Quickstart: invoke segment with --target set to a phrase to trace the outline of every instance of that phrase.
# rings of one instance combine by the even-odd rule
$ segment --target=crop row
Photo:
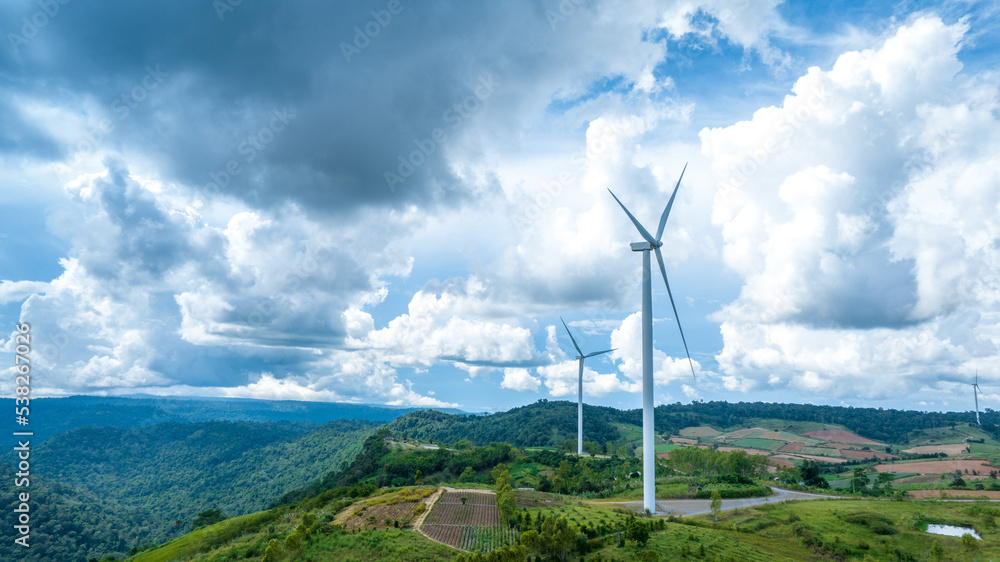
[[[504,525],[480,526],[441,524],[425,524],[421,529],[430,537],[447,545],[470,551],[488,552],[501,547],[506,544],[517,544],[517,532]]]

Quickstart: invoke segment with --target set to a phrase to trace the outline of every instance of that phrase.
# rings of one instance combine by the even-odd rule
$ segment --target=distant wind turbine
[[[978,404],[978,397],[977,392],[981,395],[981,390],[978,384],[978,370],[977,368],[975,381],[973,384],[974,396],[976,412],[976,416],[977,424],[981,425],[979,417]]]
[[[644,241],[630,244],[632,251],[642,252],[642,330],[643,412],[643,498],[644,508],[655,514],[655,464],[654,441],[653,376],[652,306],[651,295],[650,250],[654,252],[667,290],[687,356],[693,377],[695,376],[693,365],[667,278],[660,248],[662,244],[661,239],[667,219],[686,168],[686,163],[674,190],[661,216],[655,238],[644,228],[612,191],[612,195],[638,230]]]
[[[584,354],[578,345],[564,320],[560,317],[565,329],[569,335],[571,340],[579,355],[577,357],[579,366],[578,385],[578,455],[583,455],[583,451],[582,447],[583,441],[582,435],[583,429],[583,401],[582,403],[583,390],[582,379],[584,367],[584,359],[594,356],[614,351],[614,349],[594,352],[588,354]]]

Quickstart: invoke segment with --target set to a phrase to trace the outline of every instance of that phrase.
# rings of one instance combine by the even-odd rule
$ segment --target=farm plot
[[[840,452],[843,457],[851,459],[867,459],[876,458],[880,460],[895,459],[899,457],[891,454],[880,452],[867,451],[851,449],[841,449]]]
[[[717,441],[731,441],[748,437],[751,437],[763,433],[768,433],[771,431],[758,427],[753,428],[745,428],[729,432],[718,436]]]
[[[721,433],[710,426],[693,426],[682,429],[679,431],[680,435],[687,437],[709,437],[717,435]]]
[[[764,455],[766,456],[771,454],[771,451],[767,451],[758,449],[754,449],[741,447],[729,446],[719,446],[717,450],[722,452],[743,451],[750,455]]]
[[[898,471],[917,472],[927,474],[940,474],[951,473],[957,470],[967,470],[970,472],[975,471],[982,474],[987,474],[991,471],[996,469],[987,465],[987,461],[983,460],[953,460],[931,461],[912,462],[891,464],[880,464],[875,467],[877,471],[882,472]]]
[[[486,553],[505,544],[517,543],[517,533],[501,523],[499,511],[495,508],[495,497],[493,493],[465,491],[444,492],[439,500],[435,503],[420,529],[429,537],[452,547],[468,550],[480,550]]]
[[[788,442],[796,442],[810,445],[819,443],[820,440],[802,436],[785,431],[772,431],[757,435],[756,438],[769,439]]]
[[[963,443],[959,444],[932,445],[924,446],[919,446],[904,450],[905,453],[927,454],[944,453],[948,455],[956,455],[966,452],[967,444]]]
[[[732,445],[743,448],[752,449],[761,449],[770,451],[774,451],[785,444],[785,442],[775,440],[759,438],[751,438],[749,437],[736,440],[737,441],[732,442]]]
[[[787,452],[796,453],[801,452],[805,444],[797,442],[788,442],[778,450],[782,452]]]
[[[384,528],[407,525],[415,515],[415,511],[419,502],[413,501],[409,502],[400,502],[389,505],[372,505],[356,512],[345,523],[345,527],[349,530],[360,528]]]
[[[805,433],[805,435],[813,438],[844,443],[885,446],[885,444],[868,439],[848,431],[836,429],[824,429]]]
[[[834,457],[840,456],[840,452],[839,449],[827,447],[816,447],[808,446],[802,448],[800,452],[806,455],[831,456]]]

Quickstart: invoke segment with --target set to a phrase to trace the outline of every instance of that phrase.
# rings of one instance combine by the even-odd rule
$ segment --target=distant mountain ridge
[[[361,404],[246,399],[240,398],[166,397],[141,396],[127,397],[109,397],[83,395],[60,398],[39,398],[31,400],[30,430],[34,432],[35,443],[39,443],[66,431],[82,427],[114,427],[124,429],[169,422],[189,423],[210,421],[293,422],[307,422],[317,425],[344,419],[362,419],[377,422],[386,422],[422,408],[384,406]],[[13,415],[6,421],[9,431],[26,430],[13,425]],[[457,414],[464,412],[454,409],[441,409],[446,412]]]

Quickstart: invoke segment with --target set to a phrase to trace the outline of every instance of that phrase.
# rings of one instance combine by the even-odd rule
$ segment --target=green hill
[[[38,510],[32,514],[33,555],[61,561],[84,560],[99,554],[123,554],[136,544],[157,543],[187,531],[197,512],[215,508],[230,516],[259,511],[289,491],[306,485],[316,477],[353,458],[376,423],[357,420],[342,420],[317,427],[307,423],[208,422],[192,424],[168,423],[129,429],[107,428],[82,428],[61,434],[32,450],[32,468],[40,475],[32,480],[32,497]],[[16,560],[20,554],[13,544],[12,528],[6,525],[1,532],[0,560]]]
[[[632,458],[591,459],[550,451],[518,452],[505,443],[459,451],[405,449],[392,440],[386,426],[365,440],[364,451],[328,481],[341,485],[312,493],[268,511],[223,521],[134,556],[137,562],[205,560],[500,560],[523,561],[528,556],[560,560],[682,560],[690,559],[787,560],[921,560],[926,559],[959,560],[1000,555],[999,508],[991,504],[862,499],[767,502],[712,514],[684,517],[635,518],[621,504],[597,499],[587,483],[614,490],[637,465]],[[576,489],[572,495],[533,492],[516,492],[517,507],[511,518],[513,530],[497,518],[489,501],[490,478],[504,479],[486,466],[455,476],[455,467],[480,458],[487,464],[499,457],[515,481],[532,479],[538,469],[547,469]],[[685,470],[698,470],[699,457],[711,462],[728,486],[715,489],[732,491],[739,478],[732,470],[742,455],[709,451],[689,455]],[[418,470],[427,481],[459,489],[429,496],[426,487],[377,488],[379,479]],[[928,524],[967,526],[982,536],[982,541],[928,534]],[[475,555],[431,541],[427,533],[446,543],[495,549],[487,555]],[[687,477],[670,476],[668,467],[660,480],[691,480]]]

